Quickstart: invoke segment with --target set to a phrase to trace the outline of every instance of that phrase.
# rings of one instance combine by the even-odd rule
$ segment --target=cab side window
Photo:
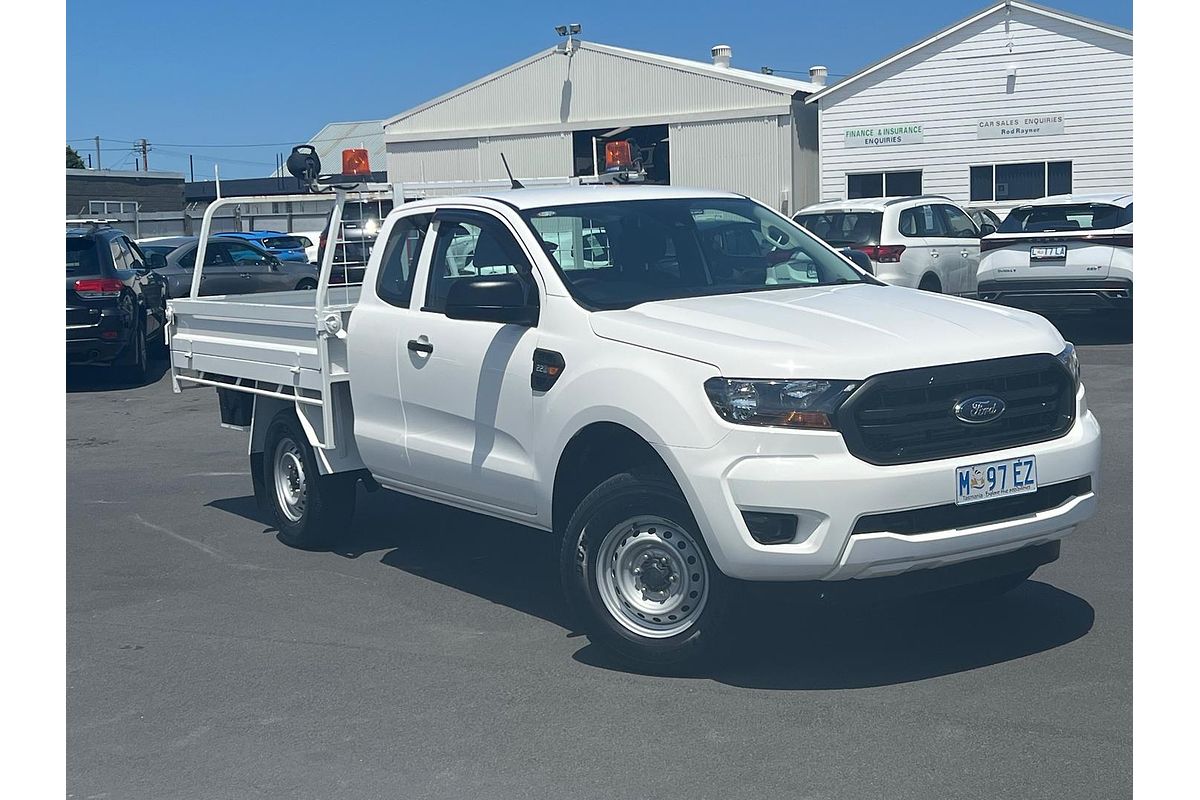
[[[468,212],[454,212],[437,216],[437,231],[430,268],[425,311],[444,312],[446,298],[453,282],[464,277],[520,273],[528,276],[531,267],[513,236],[499,221],[484,214]]]
[[[376,289],[379,298],[392,305],[407,308],[410,303],[419,255],[430,221],[429,215],[413,215],[398,220],[393,227],[382,257]]]

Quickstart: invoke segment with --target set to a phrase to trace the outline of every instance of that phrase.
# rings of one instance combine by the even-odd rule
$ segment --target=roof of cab
[[[731,199],[744,199],[743,195],[715,190],[674,186],[652,185],[594,185],[588,184],[562,187],[510,189],[498,191],[482,192],[456,197],[434,197],[414,202],[423,205],[447,205],[459,200],[484,198],[497,201],[521,210],[553,206],[574,205],[587,203],[641,200],[712,198]]]

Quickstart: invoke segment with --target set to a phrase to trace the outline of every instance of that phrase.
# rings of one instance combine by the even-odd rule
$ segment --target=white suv
[[[983,252],[978,273],[979,298],[1034,311],[1059,312],[1078,311],[1082,312],[1107,311],[1128,316],[1132,307],[1133,197],[1127,193],[1053,196],[1013,208],[995,233],[982,240]]]
[[[796,221],[834,247],[852,248],[867,253],[875,276],[890,284],[956,295],[974,295],[979,262],[980,230],[965,211],[950,199],[942,196],[925,195],[909,197],[843,200],[821,203],[804,208],[793,217]]]

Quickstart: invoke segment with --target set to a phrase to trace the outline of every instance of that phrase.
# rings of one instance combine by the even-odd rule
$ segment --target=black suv
[[[149,351],[165,351],[164,332],[166,308],[163,280],[148,269],[145,257],[137,246],[122,230],[96,224],[81,228],[68,228],[66,234],[66,364],[105,364],[123,368],[130,380],[140,381],[146,378]]]

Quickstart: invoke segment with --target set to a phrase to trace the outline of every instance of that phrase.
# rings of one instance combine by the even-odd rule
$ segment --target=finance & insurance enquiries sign
[[[1045,135],[1062,134],[1064,130],[1064,114],[1016,115],[1008,117],[977,120],[977,139],[1003,139]]]
[[[923,125],[918,123],[902,123],[896,124],[867,127],[849,128],[845,130],[844,139],[844,147],[873,147],[900,144],[918,144],[924,142]]]

